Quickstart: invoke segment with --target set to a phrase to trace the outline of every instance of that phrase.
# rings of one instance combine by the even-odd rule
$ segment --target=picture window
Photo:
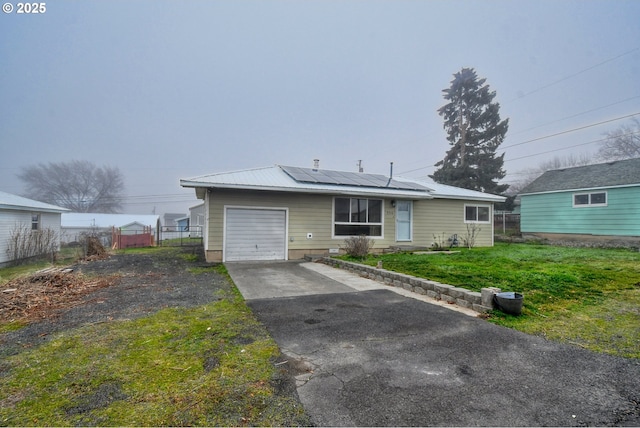
[[[379,199],[351,198],[335,198],[334,203],[334,236],[358,236],[362,235],[376,237],[382,237],[382,215],[383,201]]]

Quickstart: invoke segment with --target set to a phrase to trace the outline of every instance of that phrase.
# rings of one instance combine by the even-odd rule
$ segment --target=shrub
[[[369,239],[366,235],[361,235],[359,236],[355,236],[345,239],[344,243],[342,247],[349,256],[360,258],[365,258],[369,253],[375,242],[373,239]]]
[[[481,229],[477,224],[473,223],[471,224],[467,224],[467,235],[462,238],[465,246],[470,249],[474,247],[476,242],[477,237],[480,233]]]
[[[433,235],[434,242],[433,240],[431,247],[430,247],[432,251],[445,251],[453,247],[458,247],[457,235],[452,235],[448,237],[446,233],[443,232],[441,235]]]
[[[32,230],[30,225],[20,224],[16,224],[10,232],[7,249],[6,251],[9,257],[15,264],[19,264],[31,258],[39,256],[45,256],[50,257],[52,261],[55,261],[55,257],[57,253],[59,240],[58,235],[55,230],[49,228],[45,228],[41,230]]]

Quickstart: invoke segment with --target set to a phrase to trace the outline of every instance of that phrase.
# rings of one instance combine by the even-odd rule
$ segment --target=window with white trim
[[[40,215],[38,214],[32,214],[31,217],[32,218],[31,225],[31,229],[34,230],[39,230],[40,228]]]
[[[363,235],[375,237],[382,237],[382,217],[383,201],[379,199],[349,198],[336,197],[334,200],[334,236],[358,236]]]
[[[603,206],[607,206],[607,192],[593,192],[589,193],[579,193],[573,194],[573,207],[584,207]]]
[[[490,223],[490,206],[486,205],[469,205],[465,204],[465,223]]]

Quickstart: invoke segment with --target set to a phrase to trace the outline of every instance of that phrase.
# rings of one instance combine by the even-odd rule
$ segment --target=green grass
[[[283,375],[274,363],[279,356],[279,349],[264,327],[257,321],[235,287],[230,292],[218,291],[213,303],[190,309],[180,308],[164,309],[150,316],[134,320],[116,321],[88,325],[58,334],[45,344],[0,360],[0,426],[183,426],[277,426],[308,425],[309,421],[300,404],[291,394],[279,393]],[[197,257],[176,247],[122,249],[119,253],[158,254],[179,257],[189,263],[197,263]],[[52,265],[44,261],[0,270],[0,285],[10,279]],[[194,264],[186,268],[193,276],[213,271],[230,279],[224,265],[198,266]],[[24,327],[25,323],[0,323],[0,334]]]
[[[0,378],[0,425],[22,426],[43,425],[163,426],[194,425],[221,426],[256,425],[288,425],[301,423],[303,411],[297,402],[277,394],[271,382],[275,368],[272,361],[279,355],[277,346],[236,293],[214,303],[191,309],[167,309],[142,319],[91,325],[59,335],[43,346],[9,358],[3,362],[3,374]]]
[[[493,312],[489,321],[533,334],[541,335],[551,339],[575,344],[596,351],[633,358],[640,358],[640,252],[621,249],[595,249],[519,244],[498,244],[492,248],[461,249],[460,253],[423,255],[405,254],[391,254],[367,258],[364,263],[374,265],[382,259],[384,268],[477,291],[484,287],[498,287],[505,291],[517,291],[525,294],[523,314],[518,317],[506,315],[498,311]]]

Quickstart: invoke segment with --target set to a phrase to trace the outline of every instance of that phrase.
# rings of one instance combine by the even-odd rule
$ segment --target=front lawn
[[[632,358],[640,358],[640,252],[621,249],[572,248],[542,245],[497,243],[493,248],[460,249],[458,254],[426,254],[422,255],[406,253],[371,256],[363,262],[375,266],[380,259],[386,269],[477,291],[484,287],[498,287],[505,291],[516,291],[525,294],[522,316],[516,317],[494,311],[489,318],[491,322],[552,339],[570,343],[596,351]]]
[[[208,266],[188,249],[174,247],[125,250],[105,261],[84,263],[88,273],[79,274],[70,286],[61,281],[47,285],[48,291],[36,306],[41,306],[38,318],[25,317],[15,320],[0,316],[0,426],[305,426],[311,424],[293,390],[285,360],[275,342],[253,314],[229,279],[224,265]],[[117,278],[110,286],[96,288],[94,293],[69,302],[68,308],[46,309],[56,294],[66,294],[84,280],[93,283],[106,278]],[[29,273],[29,265],[19,270],[0,270],[0,312],[13,306],[10,301],[15,293],[34,294],[6,281],[10,278]],[[2,294],[7,285],[15,290]],[[126,303],[119,297],[127,293]],[[31,265],[32,271],[41,265]]]

